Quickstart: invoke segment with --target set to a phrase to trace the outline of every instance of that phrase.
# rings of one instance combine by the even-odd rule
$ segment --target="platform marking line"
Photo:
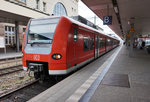
[[[101,75],[101,80],[102,80],[104,76],[115,59],[120,51],[122,47],[122,44],[119,49],[113,53],[114,54],[110,56],[97,70],[91,77],[87,80],[73,93],[65,102],[79,102],[82,97],[92,85],[99,76]],[[100,84],[97,84],[97,88],[99,85]],[[84,101],[87,102],[90,100],[88,98],[88,101]],[[94,94],[93,92],[92,96]]]

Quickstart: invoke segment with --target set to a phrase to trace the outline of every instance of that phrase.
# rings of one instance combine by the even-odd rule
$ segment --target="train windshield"
[[[56,27],[59,20],[59,18],[51,18],[49,19],[45,19],[35,20],[31,20],[31,21],[28,33],[28,43],[32,44],[35,43],[41,44],[42,43],[49,43],[51,44],[52,42]]]

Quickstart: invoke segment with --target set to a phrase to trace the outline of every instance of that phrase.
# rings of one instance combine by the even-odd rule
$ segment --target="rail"
[[[22,67],[22,65],[18,65],[18,66],[9,67],[1,69],[0,70],[0,76],[2,76],[16,72],[23,70]]]
[[[22,86],[7,92],[1,95],[0,96],[0,101],[4,98],[22,89],[34,84],[40,80],[38,79],[36,80],[34,80]]]
[[[21,56],[17,56],[19,57],[13,57],[2,59],[0,59],[0,70],[6,68],[7,67],[11,67],[15,66],[22,65],[22,61]]]

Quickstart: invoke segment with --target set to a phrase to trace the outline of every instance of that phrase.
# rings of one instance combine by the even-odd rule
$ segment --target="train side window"
[[[94,40],[95,39],[91,38],[90,43],[90,50],[93,50],[94,48]]]
[[[104,46],[104,39],[102,35],[102,49]]]
[[[99,37],[99,49],[101,46],[101,39]]]
[[[106,45],[106,41],[107,40],[103,39],[103,47],[107,46]]]
[[[105,41],[105,37],[103,35],[102,38],[102,46],[104,49],[106,42]]]
[[[74,42],[77,42],[77,28],[74,28]]]
[[[86,37],[84,37],[83,42],[83,47],[84,51],[88,51],[89,49],[89,39]]]
[[[110,46],[110,39],[107,39],[106,41],[106,45],[109,46]]]

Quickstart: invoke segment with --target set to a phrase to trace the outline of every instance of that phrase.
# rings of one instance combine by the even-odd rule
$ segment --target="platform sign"
[[[103,25],[112,25],[112,16],[104,16],[103,19]]]
[[[0,37],[0,48],[5,48],[5,38],[4,37]]]

